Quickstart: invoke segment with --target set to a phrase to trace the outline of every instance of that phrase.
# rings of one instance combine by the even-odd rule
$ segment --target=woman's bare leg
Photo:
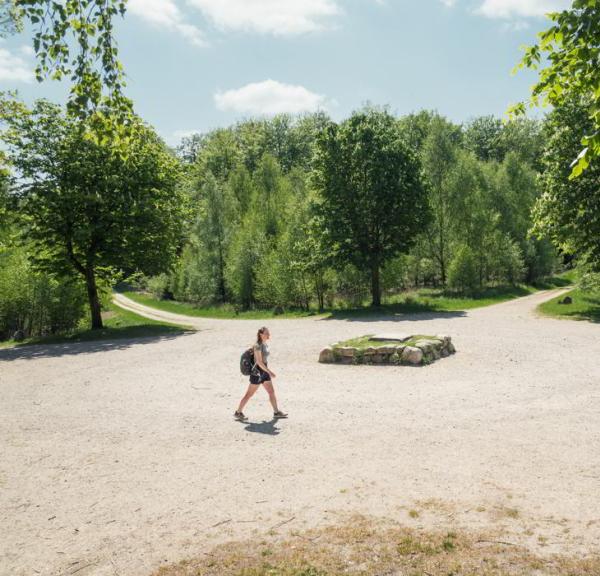
[[[252,396],[255,394],[259,387],[259,385],[249,384],[248,388],[244,396],[240,402],[237,412],[243,412],[243,410],[246,405]]]
[[[274,387],[271,381],[267,381],[263,383],[263,385],[269,396],[269,399],[274,411],[274,412],[278,412],[278,409],[277,400],[275,392]]]

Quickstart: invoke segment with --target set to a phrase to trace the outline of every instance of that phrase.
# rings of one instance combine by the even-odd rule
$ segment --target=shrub
[[[0,339],[10,339],[16,331],[22,331],[25,337],[37,337],[53,334],[67,333],[75,329],[79,323],[85,316],[86,296],[82,283],[70,277],[56,277],[34,270],[29,262],[25,248],[14,248],[0,253]]]
[[[160,275],[152,277],[147,280],[147,289],[150,294],[154,297],[160,299],[165,299],[169,292],[169,276],[166,274],[160,274]]]
[[[454,288],[467,291],[473,291],[480,285],[480,279],[477,260],[475,254],[469,246],[462,245],[458,247],[450,264],[448,272],[448,280],[451,287]]]

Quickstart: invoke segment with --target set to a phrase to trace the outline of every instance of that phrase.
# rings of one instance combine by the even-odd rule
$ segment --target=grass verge
[[[499,303],[534,293],[538,290],[570,285],[572,281],[568,273],[547,280],[535,286],[525,285],[491,287],[469,295],[458,294],[442,290],[422,289],[385,297],[383,305],[378,307],[369,306],[368,303],[355,307],[340,307],[323,311],[287,310],[277,315],[273,309],[238,311],[231,305],[207,307],[198,307],[188,303],[158,299],[144,293],[128,291],[122,293],[137,303],[168,312],[195,317],[230,319],[234,318],[256,320],[300,318],[314,316],[333,318],[343,318],[376,315],[391,315],[411,313],[440,312],[458,312]]]
[[[0,342],[0,348],[6,348],[38,344],[48,344],[105,340],[151,337],[182,334],[192,329],[190,328],[154,320],[143,317],[110,303],[107,310],[103,314],[104,328],[100,330],[92,330],[86,327],[66,336],[52,336],[41,338],[31,338],[19,343],[12,341]]]
[[[169,300],[161,300],[144,293],[129,291],[124,291],[123,295],[140,304],[164,311],[194,317],[199,317],[225,319],[239,319],[258,320],[278,318],[286,319],[293,318],[299,318],[319,315],[316,311],[294,310],[287,310],[282,314],[275,314],[274,310],[245,310],[238,311],[231,305],[216,306],[208,307],[198,307],[188,303]]]
[[[553,299],[540,305],[537,310],[543,315],[558,318],[576,320],[585,320],[595,322],[600,322],[600,294],[595,294],[587,293],[579,289],[574,289],[566,295],[572,298],[572,304],[559,304],[559,302],[565,298],[565,295]]]
[[[514,286],[492,287],[470,295],[457,294],[442,290],[424,289],[404,293],[388,297],[380,307],[368,306],[329,311],[328,317],[335,319],[345,319],[366,316],[392,316],[406,314],[433,313],[460,313],[471,309],[489,306],[532,294],[544,288],[525,285]]]
[[[197,558],[159,569],[155,576],[337,576],[348,575],[469,576],[597,576],[600,572],[600,556],[581,557],[553,556],[541,557],[516,544],[507,541],[496,533],[472,533],[444,530],[432,531],[412,529],[386,521],[356,517],[345,523],[305,532],[297,532],[283,540],[273,536],[221,545]]]

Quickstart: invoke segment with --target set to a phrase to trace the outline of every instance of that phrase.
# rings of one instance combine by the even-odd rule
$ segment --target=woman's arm
[[[261,370],[267,373],[272,377],[275,377],[275,374],[264,364],[262,356],[262,352],[259,347],[254,349],[254,354],[255,364],[258,365]]]

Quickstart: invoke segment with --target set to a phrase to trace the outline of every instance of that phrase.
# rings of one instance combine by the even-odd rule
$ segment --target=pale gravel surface
[[[282,407],[290,412],[290,419],[272,426],[266,395],[261,390],[246,410],[254,424],[243,426],[230,417],[246,385],[237,368],[240,351],[251,342],[260,321],[189,320],[201,330],[191,335],[150,340],[42,346],[0,351],[0,575],[57,574],[143,576],[162,564],[203,552],[215,543],[231,537],[255,537],[294,517],[277,532],[319,525],[352,511],[389,517],[420,527],[446,522],[473,528],[506,527],[515,542],[546,546],[542,551],[597,552],[600,540],[600,324],[538,318],[532,313],[537,304],[555,294],[543,293],[471,312],[355,321],[313,319],[272,321],[272,363]],[[318,365],[316,361],[320,348],[339,339],[392,330],[415,333],[449,333],[459,353],[425,368]],[[421,512],[416,520],[407,515],[411,507]]]

